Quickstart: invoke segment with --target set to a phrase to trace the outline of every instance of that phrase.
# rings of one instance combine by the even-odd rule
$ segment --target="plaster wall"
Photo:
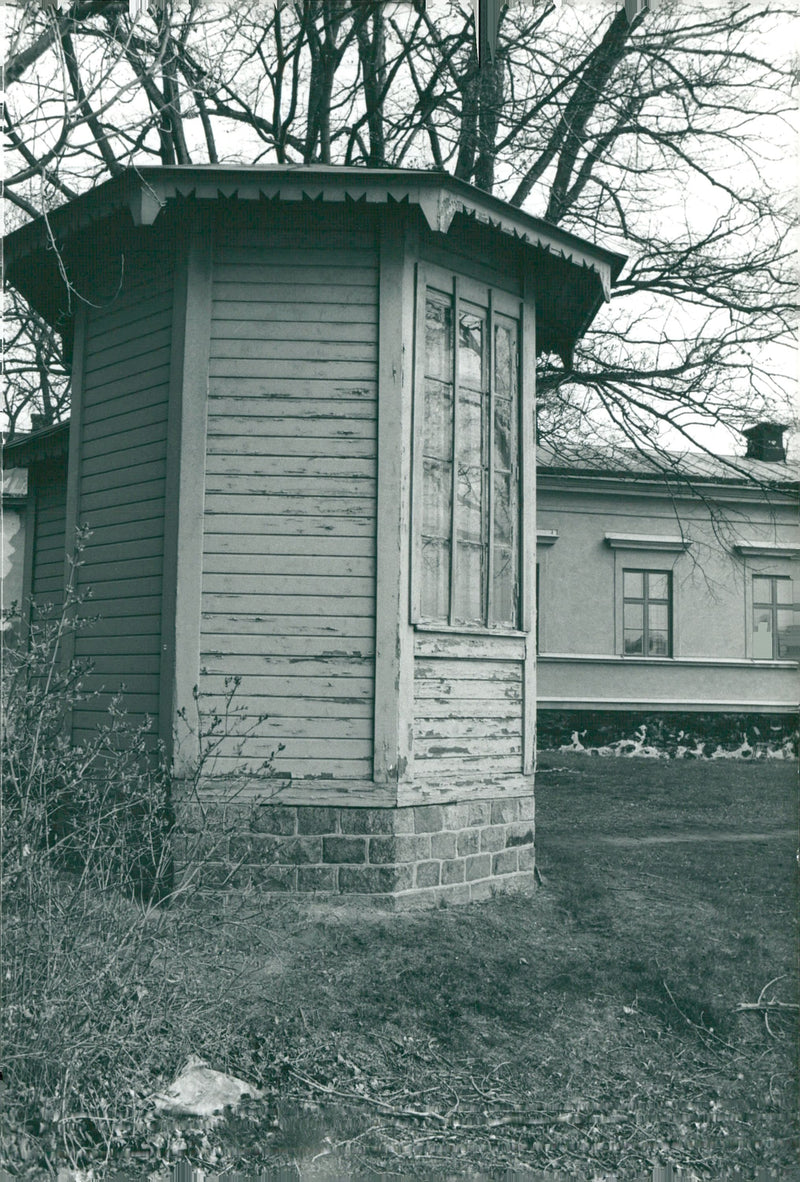
[[[800,603],[800,562],[777,552],[743,556],[737,545],[797,545],[797,508],[785,497],[760,498],[748,489],[738,500],[726,499],[711,506],[698,498],[674,498],[617,481],[560,479],[543,474],[539,482],[537,529],[557,533],[557,541],[539,548],[539,655],[538,700],[541,707],[570,703],[578,708],[636,707],[658,702],[684,706],[717,703],[717,708],[790,708],[797,699],[797,662],[754,660],[751,653],[752,577],[755,572],[783,575],[794,579],[794,603]],[[669,570],[673,577],[673,644],[671,657],[659,659],[622,656],[622,573],[624,569]],[[617,535],[613,547],[605,535]],[[603,662],[586,658],[603,655]]]

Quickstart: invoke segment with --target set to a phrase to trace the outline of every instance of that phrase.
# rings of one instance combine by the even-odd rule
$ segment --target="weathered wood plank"
[[[325,615],[298,616],[294,614],[259,615],[216,614],[204,610],[203,617],[204,645],[211,647],[222,644],[237,652],[260,652],[262,643],[266,648],[272,642],[271,637],[287,634],[298,637],[362,638],[374,640],[375,630],[374,616],[352,616],[347,614],[337,617]]]
[[[456,698],[443,697],[442,699],[419,699],[416,706],[415,719],[415,727],[436,726],[440,720],[454,720],[454,723],[468,723],[483,719],[514,721],[521,725],[522,714],[519,700],[513,700],[502,696],[494,699]]]
[[[309,353],[322,354],[326,371],[335,375],[337,370],[327,368],[334,364],[347,363],[355,368],[357,374],[362,372],[361,367],[369,367],[366,371],[368,375],[377,362],[377,345],[375,341],[363,342],[343,341],[311,344],[305,339],[289,340],[239,339],[230,341],[217,338],[212,342],[211,355],[213,372],[229,372],[227,366],[236,362],[260,362],[257,367],[248,366],[247,373],[254,369],[255,377],[265,373],[289,371],[291,377],[293,367],[290,363],[299,362],[305,367],[310,365]]]
[[[297,576],[313,579],[317,585],[321,579],[353,577],[358,578],[360,586],[366,589],[374,587],[375,562],[373,557],[356,558],[339,555],[333,556],[262,554],[205,554],[203,566],[204,577],[225,575],[232,580],[244,578],[254,579],[269,576]],[[231,586],[238,590],[245,590],[234,582]],[[223,591],[229,587],[218,587]]]
[[[264,695],[252,700],[241,699],[239,695],[234,698],[234,708],[244,707],[245,711],[252,708],[250,713],[241,713],[244,720],[267,716],[278,719],[305,719],[309,720],[335,718],[341,720],[350,718],[363,720],[365,727],[371,727],[372,705],[370,699],[355,699],[330,695],[318,698],[307,696],[294,698],[280,694],[273,696]],[[202,695],[200,700],[201,712],[205,718],[225,710],[225,700],[223,696],[206,693],[201,682]]]
[[[510,799],[522,796],[531,798],[533,791],[532,777],[515,774],[494,775],[489,778],[481,771],[470,773],[456,773],[448,778],[443,778],[426,767],[426,774],[409,787],[404,787],[397,802],[402,806],[444,803],[456,800],[460,801]]]
[[[252,398],[273,400],[314,399],[323,418],[328,412],[328,405],[333,404],[331,412],[335,418],[336,403],[353,401],[375,403],[378,396],[378,387],[375,375],[365,378],[329,373],[321,377],[299,374],[288,376],[264,368],[254,377],[241,376],[237,378],[219,376],[210,384],[210,391],[215,400],[209,407],[210,411],[227,415],[236,412],[235,405],[220,400],[241,399],[243,407],[242,414],[251,414],[253,407],[247,403]]]
[[[268,661],[274,658],[287,657],[310,659],[358,659],[371,668],[371,663],[374,658],[374,644],[371,638],[314,636],[289,634],[266,636],[255,633],[249,636],[212,637],[204,636],[202,654],[204,668],[211,668],[210,661],[216,661],[218,671],[234,674],[245,671],[240,665],[240,658],[247,662]]]
[[[228,245],[214,251],[215,273],[219,267],[235,265],[281,266],[286,267],[292,272],[298,271],[304,273],[307,267],[333,267],[337,272],[348,273],[351,267],[370,268],[377,281],[377,254],[373,242],[365,242],[359,247],[352,245],[333,248],[329,245],[323,246],[312,236],[308,236],[302,244],[298,239],[294,246],[255,243],[245,246]],[[330,242],[326,234],[325,243]]]
[[[278,303],[283,304],[296,302],[310,304],[318,303],[338,307],[364,305],[373,306],[376,301],[375,284],[351,285],[336,282],[332,275],[332,282],[309,284],[294,282],[276,283],[270,275],[269,280],[251,276],[251,280],[219,281],[214,282],[214,304],[234,300],[241,305],[250,301],[260,304]]]
[[[310,304],[303,300],[291,301],[285,300],[277,304],[265,298],[238,299],[235,292],[229,299],[215,298],[213,309],[212,334],[227,332],[227,328],[219,327],[230,322],[258,322],[293,325],[337,324],[342,325],[353,325],[360,324],[376,326],[378,320],[377,303],[360,303],[344,306],[340,303],[322,304],[318,303]]]
[[[343,548],[347,547],[346,538],[372,539],[374,545],[375,524],[370,514],[366,514],[361,518],[355,517],[339,518],[331,514],[310,516],[282,515],[277,513],[249,514],[244,521],[235,511],[237,498],[225,498],[228,503],[226,510],[206,501],[205,528],[206,536],[225,534],[232,535],[239,531],[244,536],[257,536],[338,537],[343,540]]]
[[[229,284],[256,285],[264,289],[268,299],[274,291],[276,302],[280,302],[280,292],[285,288],[303,287],[312,297],[318,287],[334,288],[341,294],[349,295],[351,288],[368,287],[376,297],[378,270],[376,263],[366,266],[344,254],[336,261],[324,262],[303,252],[291,260],[287,256],[281,263],[267,262],[257,255],[244,261],[235,262],[229,257],[220,260],[214,267],[214,286]]]
[[[414,740],[415,759],[424,760],[446,760],[477,759],[489,762],[489,758],[521,756],[522,742],[520,734],[494,737],[469,735],[464,732],[457,735],[445,736],[423,736],[415,733]]]
[[[522,754],[506,755],[474,756],[431,758],[427,759],[417,755],[416,769],[419,783],[423,784],[428,775],[445,777],[462,775],[469,771],[491,777],[492,784],[498,774],[517,772],[521,774],[522,764]]]
[[[478,637],[435,634],[428,634],[417,632],[415,636],[414,647],[415,658],[441,658],[457,660],[470,660],[524,661],[526,640],[525,636],[511,637],[499,635],[490,635]]]
[[[334,744],[344,742],[358,744],[347,752],[365,758],[366,746],[372,741],[371,722],[368,717],[324,717],[316,718],[271,716],[258,723],[252,738],[246,740],[246,750],[251,756],[268,755],[282,742],[287,746],[282,755],[290,755],[289,745],[304,746],[306,758],[312,753],[318,756],[324,753],[328,743]],[[219,753],[224,756],[235,753],[236,744],[241,741],[232,736],[224,742]],[[331,749],[332,755],[346,754],[345,749],[337,747]]]
[[[208,466],[217,465],[223,462],[219,457],[236,457],[237,467],[242,471],[246,463],[263,471],[266,461],[273,471],[272,461],[280,461],[284,470],[293,466],[298,470],[303,461],[314,461],[324,472],[326,465],[329,471],[337,463],[340,472],[343,462],[370,462],[364,465],[364,472],[375,474],[375,440],[365,432],[363,439],[352,435],[336,438],[314,437],[280,434],[258,434],[251,436],[218,434],[209,437],[207,443]]]
[[[363,501],[376,496],[375,476],[347,475],[343,477],[323,476],[318,477],[263,474],[225,474],[209,471],[206,482],[206,488],[209,495],[215,494],[254,497],[275,501],[282,500],[290,506],[295,497],[322,499],[338,498],[343,501]]]
[[[292,517],[309,516],[323,520],[327,518],[368,519],[374,526],[375,504],[374,497],[325,495],[287,497],[283,495],[267,495],[253,496],[251,492],[238,494],[217,492],[209,487],[206,497],[206,511],[210,513],[250,516],[280,516],[283,510],[291,513]]]
[[[258,692],[259,678],[266,677],[306,678],[322,675],[328,678],[346,679],[357,678],[361,680],[372,677],[372,658],[359,655],[352,656],[332,655],[307,656],[303,655],[269,655],[237,654],[234,662],[228,654],[217,656],[204,648],[203,672],[210,677],[216,675],[229,676],[235,665],[235,674],[241,677],[243,693],[248,685],[254,692]]]
[[[291,554],[207,554],[203,562],[203,573],[209,581],[205,584],[209,590],[226,591],[269,590],[268,578],[286,579],[289,575],[306,581],[305,586],[319,585],[321,579],[357,579],[358,595],[367,595],[375,586],[375,558],[350,558],[338,553],[336,558]],[[209,579],[213,577],[217,579],[225,577],[227,582],[213,587]],[[331,584],[331,592],[335,596],[341,584]],[[354,584],[349,591],[355,590]]]
[[[307,535],[244,533],[233,536],[207,529],[204,540],[204,570],[237,569],[221,565],[240,556],[247,565],[243,569],[255,572],[266,568],[260,564],[284,559],[307,566],[288,566],[281,560],[281,569],[312,573],[319,568],[316,563],[336,559],[357,564],[352,573],[372,574],[374,570],[374,540],[369,536],[332,537],[324,534],[316,534],[314,544],[314,553],[310,555]]]
[[[346,358],[330,359],[320,360],[281,358],[269,362],[268,372],[277,379],[318,380],[334,380],[341,378],[354,382],[374,380],[376,367],[374,360],[353,360]],[[213,357],[209,359],[209,379],[224,378],[239,378],[263,379],[267,363],[262,359],[231,357]]]
[[[522,679],[521,665],[515,661],[497,661],[493,662],[483,661],[476,665],[469,661],[456,661],[445,659],[416,659],[414,663],[415,675],[415,689],[420,682],[431,680],[446,680],[454,683],[475,680],[484,681],[488,684],[495,682],[511,682],[520,684]]]
[[[320,320],[278,319],[274,317],[225,319],[219,318],[212,321],[211,332],[212,349],[217,354],[234,343],[237,348],[250,347],[259,343],[264,350],[270,350],[278,346],[286,348],[302,344],[315,346],[325,345],[325,355],[330,347],[346,348],[355,344],[376,346],[376,329],[374,321],[349,319],[344,311],[339,320]],[[271,356],[271,352],[257,354]]]
[[[496,717],[475,717],[471,718],[455,717],[442,717],[434,719],[415,718],[414,725],[415,741],[443,739],[469,740],[480,739],[504,741],[508,737],[521,740],[522,732],[521,712],[517,711],[516,716],[502,718]]]
[[[374,619],[375,602],[374,597],[341,596],[335,599],[324,595],[297,595],[231,594],[205,593],[203,603],[204,613],[212,612],[221,613],[235,612],[241,615],[247,612],[253,615],[292,616],[310,615],[315,616],[367,616]]]
[[[474,681],[464,680],[457,682],[445,679],[439,680],[429,679],[416,682],[414,692],[415,700],[424,701],[431,699],[446,701],[456,699],[472,699],[490,701],[504,699],[520,702],[522,698],[522,683],[509,681],[488,682],[481,680]],[[421,711],[427,709],[427,704]]]
[[[288,759],[280,754],[275,761],[276,771],[290,773],[294,780],[312,777],[315,783],[317,777],[338,778],[345,780],[359,779],[363,781],[371,781],[372,769],[372,759],[365,760],[351,759]],[[216,759],[214,766],[214,774],[226,774],[231,775],[249,772],[255,773],[259,770],[260,760],[246,757],[242,759],[232,756]]]
[[[310,425],[303,421],[310,419],[322,424],[339,420],[375,420],[375,390],[362,384],[344,387],[339,383],[330,383],[329,394],[313,390],[314,383],[296,382],[293,392],[276,391],[271,379],[243,379],[239,381],[216,379],[211,385],[209,413],[217,417],[239,417],[252,416],[262,420],[262,430],[266,435],[272,432],[271,420],[296,421],[295,430],[290,433],[302,435],[310,433]]]
[[[297,697],[302,700],[308,697],[336,697],[340,700],[372,700],[372,677],[318,676],[259,676],[253,674],[242,678],[239,690],[240,700],[253,704],[262,697]],[[203,674],[201,684],[202,694],[225,695],[225,675]],[[251,713],[262,713],[256,706]]]

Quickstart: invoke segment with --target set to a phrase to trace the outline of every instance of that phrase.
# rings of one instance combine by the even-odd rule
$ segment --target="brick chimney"
[[[761,422],[750,428],[744,430],[743,433],[747,440],[746,458],[772,462],[784,461],[786,457],[786,450],[783,440],[783,435],[787,426],[770,422]]]

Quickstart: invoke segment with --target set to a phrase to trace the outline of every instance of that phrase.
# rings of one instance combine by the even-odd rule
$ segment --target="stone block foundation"
[[[495,893],[531,889],[534,884],[534,797],[528,796],[497,801],[478,801],[396,808],[288,805],[270,803],[186,804],[176,806],[175,864],[178,875],[191,874],[202,887],[218,889],[249,888],[271,893],[323,896],[397,906],[419,906],[484,899]]]

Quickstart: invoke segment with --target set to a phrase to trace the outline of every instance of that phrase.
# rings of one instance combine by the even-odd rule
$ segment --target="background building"
[[[714,729],[707,715],[780,716],[790,729],[797,711],[800,646],[800,539],[797,520],[800,465],[786,461],[779,428],[765,431],[762,424],[750,437],[747,457],[714,458],[694,452],[672,457],[673,471],[665,476],[664,463],[632,452],[591,449],[556,455],[540,447],[538,474],[538,707],[543,739],[567,737],[572,729],[594,728],[601,717],[616,737],[630,733],[643,718],[654,714],[693,729]]]

